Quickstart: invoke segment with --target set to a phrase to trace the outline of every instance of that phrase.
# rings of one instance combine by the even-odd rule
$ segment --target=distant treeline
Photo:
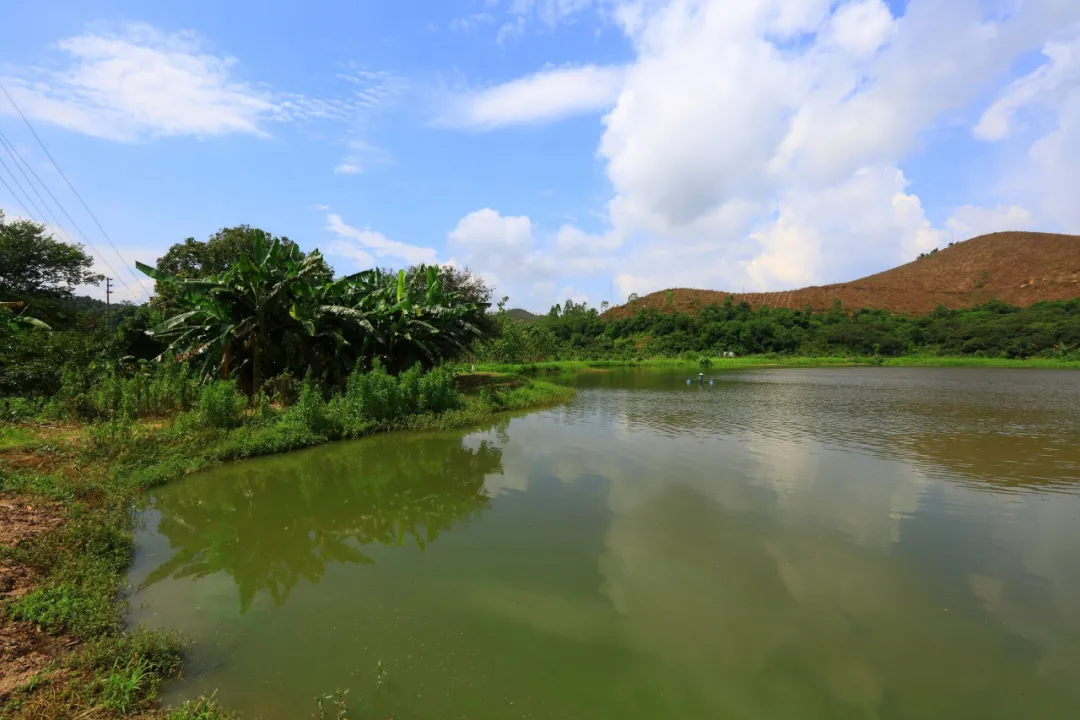
[[[725,303],[706,306],[694,314],[644,309],[630,318],[608,321],[594,308],[568,301],[534,322],[522,323],[504,316],[501,336],[480,348],[480,358],[497,362],[528,362],[553,359],[587,359],[674,356],[690,353],[784,354],[798,356],[882,356],[923,355],[1022,358],[1035,357],[1080,358],[1080,299],[1039,303],[1022,309],[995,300],[977,308],[956,310],[940,307],[926,315],[891,314],[880,310],[852,310],[836,305],[828,310],[765,308],[752,309],[748,303],[735,304],[729,298]]]

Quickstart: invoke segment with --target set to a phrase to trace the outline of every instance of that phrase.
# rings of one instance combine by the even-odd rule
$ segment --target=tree
[[[271,233],[244,224],[233,227],[223,228],[211,235],[205,242],[196,240],[192,237],[171,246],[163,257],[159,258],[156,263],[157,270],[173,278],[185,280],[201,279],[226,272],[244,257],[252,257],[256,235],[260,234],[268,244],[276,240],[285,248],[295,248],[302,260],[305,256],[292,240],[284,236],[276,237]],[[172,308],[177,299],[170,285],[158,282],[155,286],[155,305]],[[332,276],[332,269],[323,261],[319,273],[320,279],[329,280]]]
[[[483,335],[471,320],[486,311],[487,305],[468,300],[461,291],[447,292],[442,288],[439,269],[434,266],[416,266],[411,275],[403,269],[394,274],[373,269],[335,280],[318,250],[303,255],[296,245],[253,229],[252,255],[240,255],[227,271],[199,279],[184,279],[138,263],[139,269],[153,278],[171,296],[178,313],[149,331],[157,338],[172,340],[168,349],[185,358],[201,360],[205,376],[217,369],[225,377],[235,368],[250,367],[251,391],[258,394],[264,378],[288,370],[303,375],[309,370],[328,383],[341,386],[358,362],[369,367],[376,358],[393,373],[419,364],[429,367],[462,353],[471,341]]]
[[[0,210],[0,295],[6,300],[31,298],[35,296],[70,297],[76,285],[85,284],[97,285],[102,277],[92,272],[93,258],[85,253],[82,246],[58,241],[49,233],[44,225],[28,220],[18,220],[9,223],[4,221],[4,214]]]
[[[151,331],[156,337],[174,337],[170,348],[192,357],[205,356],[204,367],[218,366],[223,377],[227,377],[234,357],[240,349],[245,351],[243,360],[251,360],[252,393],[261,391],[263,376],[263,353],[267,348],[271,333],[297,323],[290,321],[290,309],[302,286],[309,285],[320,277],[326,265],[318,251],[305,257],[293,243],[286,244],[256,229],[251,231],[252,249],[250,255],[241,254],[226,272],[201,280],[179,278],[138,262],[136,267],[165,287],[174,298],[189,309],[163,322]]]

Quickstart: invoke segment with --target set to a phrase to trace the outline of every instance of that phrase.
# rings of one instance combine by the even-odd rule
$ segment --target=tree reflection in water
[[[300,577],[317,584],[323,576],[328,562],[370,564],[374,562],[362,549],[369,544],[404,546],[410,536],[421,551],[448,529],[489,507],[489,497],[483,485],[486,474],[501,472],[501,449],[484,442],[474,449],[463,446],[460,436],[405,436],[385,435],[283,456],[265,458],[218,468],[162,489],[155,498],[153,508],[160,516],[158,531],[168,539],[175,555],[151,572],[142,587],[170,578],[197,578],[222,571],[231,576],[238,587],[241,611],[246,611],[260,590],[265,590],[277,605],[284,602]]]

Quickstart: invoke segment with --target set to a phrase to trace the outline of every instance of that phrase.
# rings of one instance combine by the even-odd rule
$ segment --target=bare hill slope
[[[970,307],[995,299],[1023,307],[1044,300],[1063,300],[1080,296],[1080,236],[1027,232],[999,232],[970,239],[890,270],[849,282],[773,293],[733,293],[679,288],[652,293],[632,303],[610,309],[604,316],[610,320],[631,316],[643,308],[671,311],[693,312],[705,305],[723,302],[730,294],[736,304],[745,301],[752,306],[828,309],[837,299],[847,308],[868,308],[917,314],[927,313],[940,304],[950,308]]]

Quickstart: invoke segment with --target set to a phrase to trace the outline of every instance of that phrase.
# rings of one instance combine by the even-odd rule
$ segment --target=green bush
[[[417,402],[416,413],[439,413],[458,408],[461,404],[461,397],[457,387],[453,373],[449,369],[441,367],[432,370],[420,377],[417,395]]]
[[[28,420],[38,415],[42,411],[43,403],[39,400],[23,397],[5,397],[0,399],[0,422],[16,422]]]
[[[349,377],[346,396],[353,413],[364,419],[380,422],[387,422],[392,419],[397,410],[398,398],[398,380],[387,373],[380,362],[376,360],[370,372],[364,372],[357,367]]]
[[[385,426],[401,422],[409,415],[439,413],[459,407],[461,400],[452,372],[446,368],[436,368],[426,373],[417,365],[395,377],[388,374],[377,361],[368,373],[356,368],[349,379],[347,389],[339,411],[356,420]]]
[[[330,435],[334,433],[336,423],[327,412],[327,406],[323,399],[323,394],[309,372],[302,384],[296,403],[287,413],[287,419],[297,421],[304,427],[314,433]]]
[[[197,408],[197,414],[201,422],[206,426],[221,429],[231,428],[240,424],[247,402],[246,397],[238,390],[235,380],[216,380],[205,385],[200,393]]]

